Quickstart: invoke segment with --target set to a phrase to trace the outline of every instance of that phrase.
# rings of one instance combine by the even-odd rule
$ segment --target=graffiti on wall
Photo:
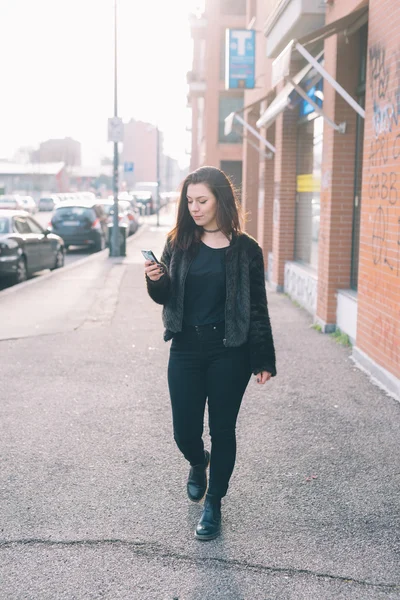
[[[374,218],[371,244],[373,265],[384,267],[400,278],[400,233],[399,228],[393,228],[392,224],[400,218],[399,210],[400,198],[400,179],[399,175],[400,141],[399,121],[400,113],[400,62],[395,54],[389,64],[386,50],[382,45],[378,44],[369,49],[370,79],[373,107],[373,128],[374,136],[371,142],[368,168],[369,172],[368,197],[377,206]]]
[[[311,274],[296,263],[292,262],[286,262],[285,269],[284,290],[292,299],[296,301],[312,315],[314,315],[316,311],[317,301],[317,277],[313,274]]]
[[[370,144],[368,167],[368,196],[371,204],[375,207],[374,211],[371,244],[371,257],[374,267],[373,271],[366,276],[362,282],[362,287],[377,307],[382,306],[382,311],[378,310],[372,326],[372,336],[375,344],[394,364],[400,364],[400,306],[396,300],[400,282],[400,53],[390,54],[383,45],[377,44],[369,48],[370,89],[372,97],[372,128],[373,134]]]

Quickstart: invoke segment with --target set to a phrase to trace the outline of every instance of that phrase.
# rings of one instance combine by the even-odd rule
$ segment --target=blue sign
[[[321,108],[323,104],[322,100],[323,82],[322,78],[317,84],[313,86],[307,91],[307,95]],[[314,112],[314,107],[308,102],[302,99],[300,105],[299,116],[306,116]]]
[[[129,172],[133,173],[134,171],[134,163],[132,162],[125,162],[124,165],[124,171],[125,173]]]
[[[226,32],[226,68],[225,85],[226,89],[253,89],[255,85],[255,31],[246,29],[228,29]]]

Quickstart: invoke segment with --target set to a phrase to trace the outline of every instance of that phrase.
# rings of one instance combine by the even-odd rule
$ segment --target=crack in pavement
[[[118,546],[133,550],[136,554],[157,559],[162,558],[178,560],[193,564],[207,564],[229,569],[234,567],[243,570],[252,570],[259,573],[283,574],[292,576],[303,575],[315,577],[321,579],[337,581],[367,587],[390,591],[400,590],[400,584],[392,583],[375,582],[310,570],[287,567],[277,567],[233,559],[227,559],[216,557],[195,557],[186,554],[171,552],[157,543],[133,541],[117,539],[57,540],[31,538],[16,540],[0,540],[0,549],[7,549],[19,546],[36,546],[41,545],[47,547],[76,547]]]

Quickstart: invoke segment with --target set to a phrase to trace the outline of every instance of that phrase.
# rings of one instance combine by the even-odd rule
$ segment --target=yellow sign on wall
[[[297,176],[297,192],[301,193],[302,192],[320,192],[321,188],[321,181],[320,177],[315,175],[311,173],[312,174],[303,174]]]

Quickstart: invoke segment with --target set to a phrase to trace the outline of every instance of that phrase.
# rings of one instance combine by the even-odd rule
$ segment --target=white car
[[[0,209],[22,210],[23,209],[23,205],[18,195],[0,195]]]
[[[33,215],[37,212],[38,208],[37,204],[31,196],[19,196],[19,200],[22,204],[23,210],[24,210]]]

